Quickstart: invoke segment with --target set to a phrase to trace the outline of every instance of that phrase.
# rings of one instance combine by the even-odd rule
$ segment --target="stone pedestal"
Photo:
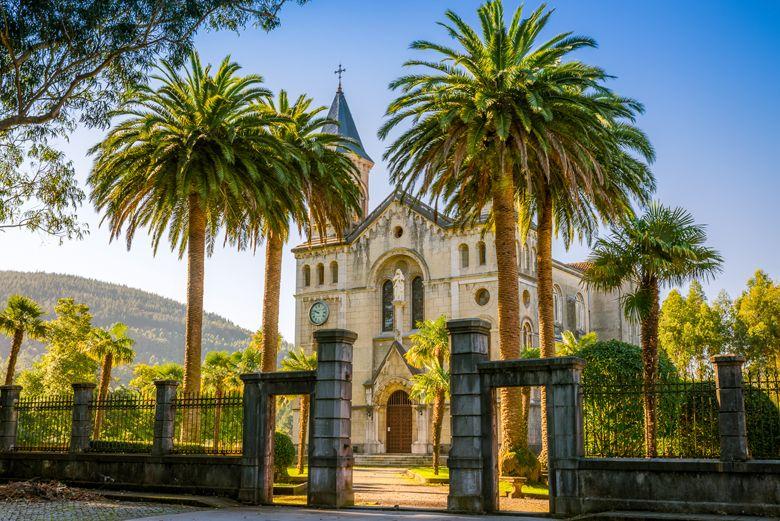
[[[175,416],[174,405],[178,385],[178,381],[172,380],[159,380],[154,382],[156,389],[156,399],[154,425],[154,434],[152,450],[152,454],[156,456],[160,456],[171,453],[173,448],[174,428],[174,420]]]
[[[74,394],[74,402],[72,414],[72,425],[70,445],[70,452],[75,453],[79,453],[87,451],[90,445],[90,440],[93,429],[93,423],[90,408],[96,384],[92,383],[72,383]]]
[[[316,507],[337,508],[354,505],[354,496],[352,481],[353,456],[351,442],[352,348],[357,336],[354,332],[338,329],[317,330],[314,334],[317,345],[318,362],[313,405],[313,424],[311,444],[311,457],[309,463],[308,505]]]
[[[747,442],[746,424],[742,380],[742,366],[745,361],[744,357],[736,355],[718,355],[712,357],[711,360],[715,367],[715,371],[719,411],[720,459],[724,461],[744,461],[750,458]]]
[[[412,443],[411,452],[415,454],[428,454],[432,452],[432,445],[430,441],[429,429],[430,407],[426,405],[419,405],[413,408],[413,409],[416,420],[417,433],[416,440]]]
[[[16,404],[19,398],[22,387],[17,385],[4,385],[0,387],[0,451],[12,451],[16,443],[17,431],[18,426]]]
[[[483,475],[482,432],[482,398],[480,386],[480,376],[477,369],[478,363],[488,360],[490,323],[479,319],[461,319],[447,322],[447,327],[450,334],[451,354],[450,377],[451,407],[451,446],[447,462],[449,468],[450,480],[448,499],[448,510],[469,513],[480,513],[484,512],[482,483]]]

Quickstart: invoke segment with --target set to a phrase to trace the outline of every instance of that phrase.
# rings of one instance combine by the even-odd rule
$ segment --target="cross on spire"
[[[333,72],[338,75],[339,84],[338,85],[338,91],[341,92],[342,90],[342,73],[346,71],[346,68],[342,67],[342,63],[339,63],[338,69]]]

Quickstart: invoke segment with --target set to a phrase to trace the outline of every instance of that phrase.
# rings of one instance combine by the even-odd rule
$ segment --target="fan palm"
[[[656,400],[654,389],[658,376],[658,344],[659,290],[665,285],[680,285],[691,279],[707,279],[720,271],[722,260],[717,251],[705,245],[706,237],[704,226],[696,224],[691,214],[681,208],[670,208],[653,202],[644,215],[629,219],[618,227],[613,227],[611,236],[597,241],[589,260],[590,264],[583,277],[584,282],[597,290],[606,291],[630,287],[630,292],[625,295],[623,303],[626,317],[640,322],[643,365],[643,391],[645,451],[648,458],[657,456],[656,437]]]
[[[226,58],[213,73],[210,66],[203,67],[197,55],[192,53],[187,71],[180,75],[168,62],[163,62],[154,78],[160,87],[138,86],[117,116],[124,118],[109,131],[106,139],[91,150],[98,156],[88,181],[92,187],[91,199],[110,225],[112,241],[124,230],[129,249],[138,227],[149,228],[155,253],[164,234],[182,258],[186,250],[188,261],[187,306],[185,325],[184,393],[197,393],[200,388],[204,268],[205,254],[211,252],[221,222],[250,203],[260,211],[292,204],[296,193],[273,172],[278,156],[278,141],[265,130],[273,121],[254,109],[254,105],[270,93],[259,86],[263,79],[256,75],[238,76],[239,65]],[[268,210],[266,216],[270,226],[278,225]]]
[[[446,327],[446,317],[443,315],[435,320],[426,320],[417,324],[418,331],[410,337],[411,345],[405,355],[407,362],[418,369],[423,369],[423,373],[413,376],[412,396],[424,403],[432,403],[433,415],[432,422],[433,434],[432,438],[433,446],[433,454],[432,463],[434,474],[438,475],[442,426],[444,417],[444,409],[447,396],[449,392],[449,373],[445,368],[445,364],[449,357],[449,339]]]
[[[308,354],[302,348],[297,351],[291,350],[281,362],[282,368],[286,371],[307,371],[316,370],[317,366],[317,356],[316,352]],[[310,395],[302,395],[300,399],[299,424],[299,437],[297,467],[298,474],[303,473],[304,467],[305,444],[308,425],[308,421],[310,402]]]
[[[407,189],[417,187],[465,226],[483,222],[483,210],[491,208],[485,225],[494,226],[498,277],[499,356],[504,360],[520,357],[520,316],[517,253],[515,247],[519,217],[535,215],[529,205],[540,202],[539,241],[550,241],[553,208],[557,208],[562,222],[587,223],[595,213],[594,202],[608,202],[607,192],[627,189],[608,175],[623,166],[631,182],[646,187],[648,171],[623,148],[649,150],[643,135],[620,120],[630,120],[642,107],[636,102],[616,96],[602,85],[608,77],[603,70],[577,61],[563,61],[572,51],[596,45],[592,39],[563,32],[545,42],[536,41],[552,14],[543,6],[524,19],[522,8],[516,10],[509,25],[505,23],[502,2],[494,0],[478,8],[481,32],[472,28],[452,11],[447,11],[448,22],[442,24],[456,42],[457,48],[426,41],[413,42],[412,48],[439,54],[440,60],[411,60],[405,65],[424,68],[425,72],[406,75],[390,84],[403,92],[388,108],[388,119],[379,132],[382,138],[405,120],[413,124],[390,145],[387,154],[392,180]],[[551,258],[549,242],[538,246],[540,333],[542,352],[554,352]],[[519,389],[501,389],[502,454],[516,448],[528,450],[523,434]],[[615,210],[631,208],[623,199],[616,201]],[[557,207],[549,206],[553,198],[562,202]]]
[[[0,314],[0,332],[11,337],[11,345],[5,379],[5,385],[12,385],[18,356],[25,336],[32,339],[41,339],[46,335],[46,329],[44,323],[41,319],[43,312],[39,305],[31,299],[21,295],[13,295],[8,298],[6,307]]]
[[[86,344],[86,353],[100,364],[100,375],[97,401],[105,401],[108,394],[112,370],[115,366],[132,363],[135,354],[133,347],[135,341],[127,336],[128,327],[122,323],[116,323],[107,329],[96,328],[91,331]],[[105,413],[105,409],[99,408],[96,413],[93,431],[93,437],[98,440],[101,430]]]
[[[286,91],[281,90],[276,101],[268,100],[255,108],[264,117],[277,119],[280,123],[272,125],[270,133],[285,146],[285,163],[275,172],[295,188],[302,197],[295,206],[281,204],[278,210],[279,218],[274,226],[270,226],[266,218],[267,210],[261,207],[259,211],[250,209],[229,220],[229,237],[239,248],[254,247],[265,237],[266,243],[265,273],[262,318],[263,346],[262,372],[268,372],[276,370],[281,265],[283,246],[288,237],[290,219],[299,225],[316,227],[324,237],[327,225],[331,225],[337,234],[341,234],[360,211],[362,190],[357,168],[344,151],[347,140],[341,136],[324,132],[322,127],[335,122],[318,116],[326,107],[311,108],[312,100],[302,94],[291,104]]]

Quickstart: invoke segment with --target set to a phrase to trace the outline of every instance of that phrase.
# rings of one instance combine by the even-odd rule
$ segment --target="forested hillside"
[[[108,326],[116,322],[123,322],[129,326],[129,336],[135,340],[136,362],[183,362],[185,304],[155,294],[121,285],[70,275],[8,271],[0,271],[0,307],[4,307],[9,294],[21,294],[27,296],[39,303],[47,313],[46,319],[52,318],[55,303],[59,298],[70,297],[89,306],[95,326]],[[218,350],[232,351],[245,348],[252,333],[213,313],[206,313],[204,319],[203,352]],[[42,344],[26,340],[21,361],[25,366],[42,351]],[[0,334],[0,354],[3,360],[7,357],[10,339]]]

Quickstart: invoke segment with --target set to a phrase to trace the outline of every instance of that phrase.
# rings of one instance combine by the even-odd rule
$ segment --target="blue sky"
[[[600,48],[579,53],[579,58],[602,67],[617,78],[610,85],[620,93],[641,100],[647,109],[638,123],[650,136],[659,156],[653,168],[659,183],[657,198],[667,204],[684,206],[708,227],[710,241],[725,257],[724,273],[705,287],[713,298],[722,287],[735,297],[757,267],[780,278],[780,174],[776,156],[780,147],[780,69],[775,38],[780,22],[780,3],[775,0],[732,2],[703,0],[684,2],[660,1],[574,0],[548,3],[556,9],[547,34],[570,31],[595,37]],[[270,34],[250,29],[240,34],[201,32],[195,41],[204,61],[218,62],[228,53],[249,72],[261,74],[273,91],[283,88],[295,95],[305,92],[321,104],[330,105],[337,83],[333,72],[340,61],[345,65],[344,90],[367,152],[378,162],[372,173],[370,192],[372,207],[391,191],[381,157],[385,146],[375,135],[392,94],[386,84],[400,74],[402,61],[414,55],[407,48],[414,39],[448,40],[436,23],[448,7],[473,22],[479,2],[426,0],[363,1],[355,0],[314,0],[304,7],[292,5],[284,9],[282,26]],[[98,217],[87,203],[79,213],[92,230],[86,240],[58,245],[56,241],[24,232],[8,232],[1,238],[0,269],[35,270],[71,273],[126,284],[183,301],[187,264],[163,248],[153,257],[147,237],[138,235],[129,253],[122,242],[109,244],[107,230],[98,227]],[[263,256],[218,249],[206,265],[205,307],[253,330],[260,326]],[[103,132],[81,128],[62,146],[75,165],[82,182],[92,163],[85,150],[99,140]],[[287,250],[284,259],[280,329],[290,341],[294,333],[294,260]],[[587,245],[576,245],[568,252],[557,244],[555,255],[564,260],[580,260],[587,255]],[[507,10],[514,9],[518,2],[506,1]]]

